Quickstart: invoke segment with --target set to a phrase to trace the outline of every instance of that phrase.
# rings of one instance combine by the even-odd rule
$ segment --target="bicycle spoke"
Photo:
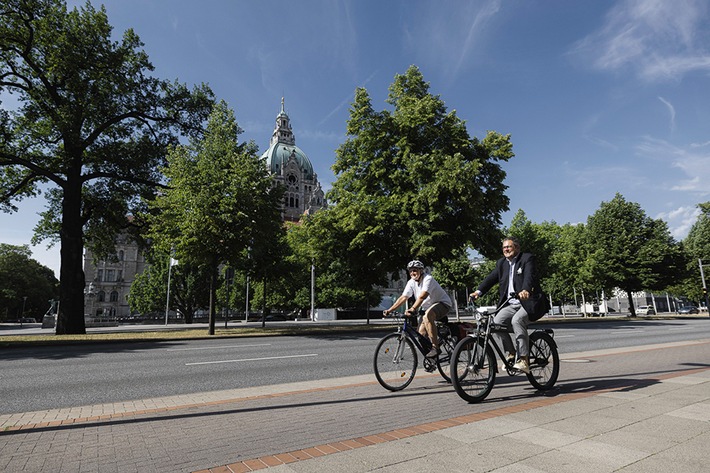
[[[417,358],[412,342],[405,336],[398,334],[390,334],[382,339],[379,343],[376,349],[373,364],[376,377],[379,383],[388,390],[395,391],[403,389],[411,382],[416,371]]]
[[[530,372],[527,376],[531,384],[536,388],[542,390],[547,390],[553,387],[557,379],[559,371],[559,356],[553,339],[547,334],[543,332],[535,332],[530,337]]]
[[[480,341],[469,338],[461,341],[454,351],[451,368],[451,374],[452,382],[457,393],[461,397],[469,402],[478,402],[484,399],[490,392],[493,386],[495,378],[495,357],[489,347],[483,345]]]

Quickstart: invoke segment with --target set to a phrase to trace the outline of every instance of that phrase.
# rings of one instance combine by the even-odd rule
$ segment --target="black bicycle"
[[[454,349],[450,366],[450,378],[457,394],[463,399],[470,403],[480,402],[486,398],[493,388],[497,371],[496,352],[509,375],[515,375],[520,373],[513,367],[515,359],[506,359],[502,350],[491,336],[492,332],[512,333],[512,328],[508,325],[494,324],[493,317],[506,304],[502,304],[493,314],[482,313],[474,304],[473,308],[477,323],[475,331],[461,339]],[[529,356],[529,373],[525,373],[532,386],[539,390],[544,391],[551,389],[557,381],[560,365],[559,356],[552,329],[535,329],[529,336],[530,351]]]
[[[435,358],[427,358],[426,354],[432,349],[431,341],[416,330],[418,326],[417,316],[402,316],[393,312],[396,322],[401,323],[396,332],[385,336],[379,342],[375,351],[373,365],[376,378],[383,387],[391,391],[398,391],[407,387],[414,378],[418,365],[417,349],[424,357],[423,366],[428,373],[437,370],[447,382],[451,382],[449,375],[449,365],[451,357],[459,337],[457,333],[452,333],[452,329],[459,330],[454,326],[449,324],[447,318],[437,321],[436,324],[439,341],[440,354]]]

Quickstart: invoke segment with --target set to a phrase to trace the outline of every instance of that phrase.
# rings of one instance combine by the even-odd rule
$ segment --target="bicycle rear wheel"
[[[450,336],[440,339],[440,347],[441,353],[436,360],[436,364],[439,372],[448,384],[451,382],[450,373],[450,366],[457,339]]]
[[[373,363],[375,375],[379,383],[386,389],[393,391],[398,391],[407,387],[413,379],[416,372],[418,361],[415,349],[413,343],[406,335],[398,333],[393,333],[382,338],[378,344],[375,353]]]
[[[552,337],[547,333],[541,331],[537,331],[530,334],[530,348],[529,361],[530,373],[527,374],[528,379],[532,386],[540,390],[548,390],[552,388],[556,382],[558,377],[560,364],[558,351],[555,343]]]
[[[485,399],[492,389],[496,376],[495,355],[490,346],[484,345],[482,340],[472,336],[468,336],[462,339],[455,348],[452,356],[450,378],[456,392],[461,398],[470,403],[480,402]]]

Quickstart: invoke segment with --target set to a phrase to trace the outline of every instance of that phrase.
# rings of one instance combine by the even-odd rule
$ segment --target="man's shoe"
[[[426,354],[426,358],[435,358],[440,354],[440,350],[438,348],[434,347]]]
[[[523,359],[518,360],[513,367],[513,369],[524,372],[525,374],[530,373],[530,370],[529,365],[527,361]]]
[[[505,371],[509,369],[509,366],[514,364],[516,356],[515,354],[508,354],[506,358],[506,362],[502,363],[500,369],[501,371]]]

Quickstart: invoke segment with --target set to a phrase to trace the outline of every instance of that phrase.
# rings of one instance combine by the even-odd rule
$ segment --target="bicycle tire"
[[[470,403],[476,403],[484,400],[492,390],[496,375],[495,354],[489,345],[484,345],[482,339],[472,336],[466,336],[456,346],[453,353],[450,368],[450,378],[456,392],[462,399]]]
[[[404,389],[410,384],[414,377],[417,369],[418,360],[414,345],[408,336],[398,333],[393,333],[382,338],[379,342],[376,348],[373,360],[373,366],[375,375],[381,386],[390,391],[398,391]]]
[[[529,338],[530,342],[530,350],[529,359],[530,373],[527,373],[527,377],[532,386],[541,391],[545,391],[553,388],[558,378],[560,365],[558,350],[553,338],[547,333],[540,331],[532,333]]]
[[[451,361],[453,357],[453,353],[457,340],[450,336],[440,340],[440,348],[442,353],[437,358],[436,363],[438,371],[447,383],[451,383],[450,370]]]

